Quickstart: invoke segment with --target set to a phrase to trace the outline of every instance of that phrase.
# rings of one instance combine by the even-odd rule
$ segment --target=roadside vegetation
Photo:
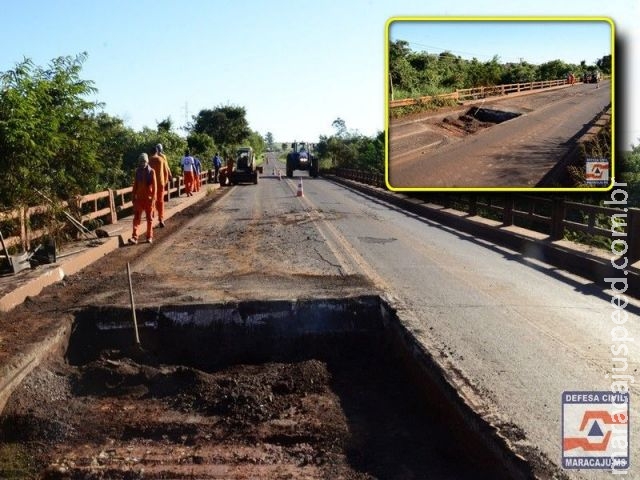
[[[605,75],[611,75],[611,55],[604,56],[591,66],[584,60],[577,64],[571,64],[558,59],[548,61],[539,65],[532,64],[523,60],[518,63],[507,62],[503,63],[496,54],[490,61],[482,62],[475,58],[467,60],[446,51],[436,54],[423,51],[417,52],[411,49],[408,42],[400,40],[389,43],[389,73],[390,77],[389,92],[393,99],[413,98],[451,93],[459,89],[493,86],[497,85],[561,79],[566,78],[570,72],[579,80],[584,75],[598,71]]]
[[[448,98],[439,98],[435,97],[428,100],[420,99],[414,105],[401,106],[390,109],[389,114],[390,118],[402,118],[410,115],[424,112],[437,110],[444,107],[452,107],[459,104],[456,100]]]
[[[83,194],[129,186],[138,156],[158,143],[162,143],[173,173],[180,174],[179,163],[186,149],[201,159],[204,168],[209,168],[212,156],[217,152],[229,157],[239,145],[251,145],[259,158],[265,149],[265,139],[249,127],[244,106],[222,105],[200,111],[181,133],[177,132],[170,117],[158,122],[155,128],[146,127],[141,130],[135,130],[125,125],[122,119],[104,113],[102,103],[90,99],[98,93],[93,82],[82,78],[81,69],[88,55],[84,53],[74,57],[70,56],[55,58],[46,67],[36,66],[29,58],[19,62],[13,69],[0,73],[0,168],[3,174],[0,178],[0,209],[12,209],[18,206],[40,204],[43,200],[35,191],[39,190],[51,197],[64,200]]]
[[[321,136],[316,147],[316,153],[320,159],[320,167],[324,170],[329,170],[337,168],[344,168],[384,173],[385,147],[385,136],[383,131],[378,132],[374,137],[365,136],[357,131],[348,130],[344,119],[338,118],[332,123],[335,133],[330,136]]]
[[[380,131],[371,137],[362,134],[356,130],[347,129],[346,123],[340,116],[332,122],[332,126],[335,130],[334,135],[321,135],[317,143],[312,146],[313,152],[319,159],[320,170],[326,172],[341,168],[359,170],[384,174],[385,148],[385,138],[384,131]],[[282,142],[271,146],[272,151],[276,152],[279,160],[285,164],[288,153],[292,151],[292,143]]]

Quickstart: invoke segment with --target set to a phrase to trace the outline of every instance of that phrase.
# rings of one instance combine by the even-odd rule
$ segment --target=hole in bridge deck
[[[466,428],[423,372],[433,368],[407,346],[396,317],[378,297],[300,302],[251,302],[235,306],[219,305],[186,306],[138,311],[143,350],[134,347],[128,311],[121,309],[89,309],[78,314],[66,353],[68,363],[59,365],[55,382],[62,392],[55,401],[39,405],[19,396],[47,386],[46,379],[56,367],[39,367],[9,402],[0,427],[0,439],[24,446],[44,469],[44,478],[59,478],[62,474],[87,478],[123,478],[137,470],[142,478],[191,475],[201,478],[221,478],[234,472],[262,478],[408,478],[506,478],[500,463]]]
[[[485,108],[474,107],[469,109],[466,113],[467,116],[472,117],[484,122],[496,123],[500,123],[519,117],[521,113]]]
[[[475,133],[480,130],[485,129],[520,116],[522,114],[517,112],[505,111],[474,106],[470,108],[463,114],[457,117],[453,116],[446,117],[442,122],[443,125],[448,125],[455,128],[455,131],[458,131],[466,135]]]

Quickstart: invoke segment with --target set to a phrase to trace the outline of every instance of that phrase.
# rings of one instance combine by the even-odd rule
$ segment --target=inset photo
[[[397,191],[607,191],[614,183],[614,105],[615,27],[611,19],[603,17],[481,17],[448,17],[408,18],[390,18],[386,24],[385,81],[385,114],[387,141],[385,169],[387,188]]]

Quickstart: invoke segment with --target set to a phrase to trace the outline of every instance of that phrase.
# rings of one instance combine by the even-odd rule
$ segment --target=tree
[[[94,191],[100,185],[98,180],[103,167],[98,160],[97,153],[100,135],[94,115],[100,104],[86,98],[96,92],[92,82],[80,77],[82,65],[87,57],[86,52],[73,57],[67,56],[53,59],[47,68],[36,67],[31,60],[25,59],[14,68],[0,75],[0,189],[0,205],[9,206],[33,202],[34,189],[44,190],[51,194],[64,198],[77,194]]]
[[[131,128],[126,127],[121,119],[110,116],[105,113],[100,113],[93,118],[101,134],[97,151],[98,161],[103,165],[103,169],[98,190],[102,190],[108,188],[121,188],[130,183],[130,173],[124,165],[123,160],[125,152],[132,151],[134,156],[138,145],[136,134]]]
[[[347,136],[347,130],[346,123],[342,118],[338,117],[332,123],[332,127],[336,129],[336,136],[342,138]]]
[[[273,146],[274,140],[273,135],[271,132],[267,132],[264,138],[264,140],[269,148],[272,148]]]
[[[168,117],[163,120],[157,123],[157,126],[158,132],[169,132],[172,130],[173,126],[173,122],[171,118],[172,117]]]
[[[494,55],[491,61],[485,63],[485,69],[484,86],[491,86],[499,84],[502,76],[504,72],[503,67],[500,63],[498,55]]]
[[[407,41],[398,40],[389,44],[389,60],[390,88],[411,91],[417,84],[417,78],[416,71],[407,58],[411,52]]]
[[[611,55],[607,55],[605,56],[604,56],[600,59],[596,61],[596,65],[603,73],[607,74],[611,74],[611,67],[612,57]]]
[[[500,82],[504,84],[521,83],[525,83],[535,81],[536,77],[536,67],[526,61],[522,61],[517,64],[510,64],[506,65]]]
[[[331,124],[338,132],[334,135],[329,137],[321,135],[316,146],[315,151],[319,158],[331,168],[353,168],[383,173],[384,169],[385,133],[380,131],[373,139],[357,133],[348,133],[344,121],[339,117]]]
[[[569,65],[562,61],[558,59],[541,64],[538,68],[538,80],[543,80],[541,81],[560,79],[565,78],[573,69]]]
[[[258,157],[264,153],[265,149],[265,141],[263,137],[258,132],[252,131],[248,139],[249,144],[253,149],[256,157]]]
[[[187,145],[192,155],[196,155],[205,159],[211,158],[215,153],[215,146],[211,137],[204,133],[191,133],[187,138]]]
[[[249,136],[251,132],[246,119],[246,111],[244,107],[228,105],[224,106],[219,106],[213,109],[204,109],[200,111],[198,115],[194,117],[194,123],[192,129],[193,133],[204,133],[212,137],[215,144],[219,146],[222,150],[228,150],[244,142]]]

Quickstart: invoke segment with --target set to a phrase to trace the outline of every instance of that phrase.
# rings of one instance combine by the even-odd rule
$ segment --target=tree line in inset
[[[522,60],[517,63],[510,62],[502,63],[496,54],[490,61],[482,62],[475,58],[467,60],[446,51],[436,54],[422,51],[418,52],[412,50],[407,41],[398,40],[389,42],[389,89],[393,91],[394,99],[443,94],[460,89],[551,80],[564,79],[571,73],[579,80],[585,75],[598,71],[605,75],[611,75],[611,55],[606,55],[590,65],[584,59],[578,64],[572,64],[556,59],[537,65]]]

